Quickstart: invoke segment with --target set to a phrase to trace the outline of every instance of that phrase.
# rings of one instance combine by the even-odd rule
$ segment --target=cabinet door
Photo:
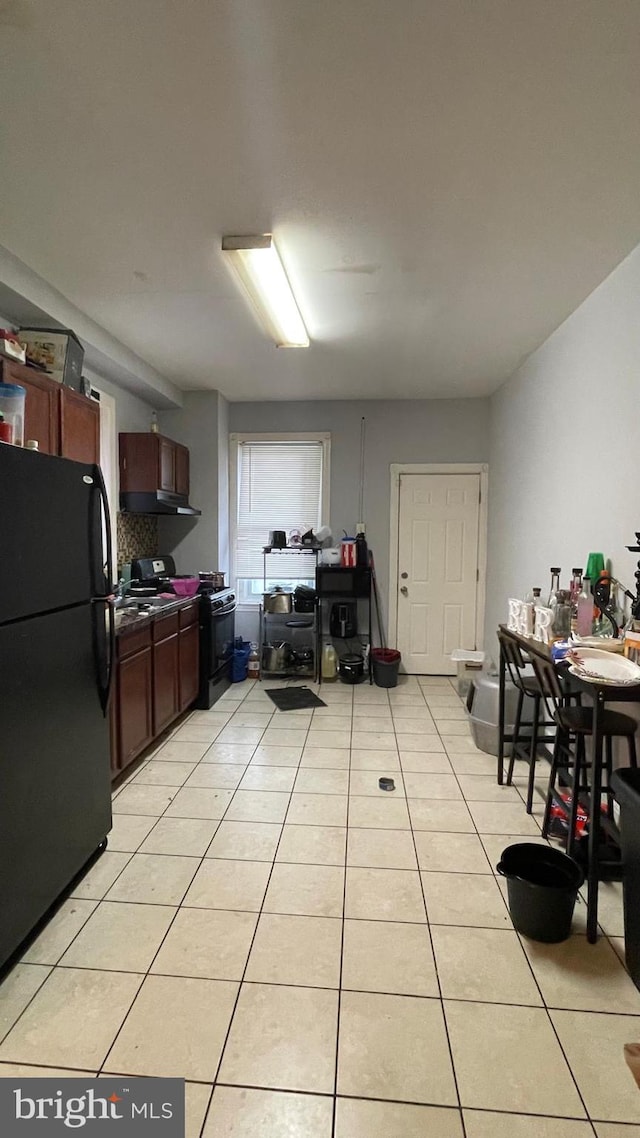
[[[175,450],[175,474],[176,492],[188,499],[190,486],[189,485],[189,449],[181,444],[177,444]]]
[[[179,714],[178,635],[175,634],[153,645],[153,725],[154,735],[158,734]]]
[[[118,663],[116,683],[119,757],[120,769],[124,769],[153,739],[152,718],[152,660],[150,648],[145,648],[140,652]]]
[[[179,639],[179,661],[180,683],[179,693],[180,697],[179,707],[182,712],[194,701],[198,693],[199,685],[199,627],[197,623],[180,631]]]
[[[168,439],[160,438],[159,443],[159,483],[158,488],[166,491],[175,492],[176,486],[176,444]]]
[[[100,410],[97,402],[61,384],[60,389],[60,453],[62,457],[86,463],[99,463],[100,455]]]
[[[25,442],[31,439],[38,441],[40,452],[55,455],[59,454],[59,393],[61,385],[44,374],[20,364],[2,361],[2,377],[5,382],[20,385],[26,389],[24,435]]]

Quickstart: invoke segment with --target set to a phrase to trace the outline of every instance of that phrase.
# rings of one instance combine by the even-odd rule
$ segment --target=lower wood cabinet
[[[196,622],[187,627],[180,629],[179,638],[179,709],[182,713],[195,700],[199,689],[199,627],[196,610]]]
[[[116,773],[124,769],[153,740],[152,699],[152,654],[149,646],[127,658],[118,660],[115,690],[118,752],[116,762]]]
[[[180,710],[179,695],[179,638],[177,632],[153,645],[153,728],[154,736],[158,734],[175,719]]]
[[[191,705],[197,696],[199,683],[199,603],[194,601],[177,610],[121,631],[116,642],[116,671],[110,715],[112,777],[116,778],[183,711]]]

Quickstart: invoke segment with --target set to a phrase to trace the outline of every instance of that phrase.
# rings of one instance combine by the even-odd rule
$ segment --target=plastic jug
[[[12,427],[12,444],[20,446],[24,446],[24,421],[26,389],[14,384],[0,383],[0,410],[6,423]]]
[[[326,644],[323,648],[321,669],[323,680],[335,680],[337,675],[338,657],[335,647],[331,644]]]

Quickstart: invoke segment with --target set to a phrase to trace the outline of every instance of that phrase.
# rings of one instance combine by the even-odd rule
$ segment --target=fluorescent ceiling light
[[[260,321],[277,346],[292,347],[309,347],[309,337],[279,255],[271,235],[222,237],[222,250],[229,264],[233,267],[255,309]]]

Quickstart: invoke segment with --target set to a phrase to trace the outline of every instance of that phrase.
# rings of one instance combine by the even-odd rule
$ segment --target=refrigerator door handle
[[[113,584],[113,554],[110,511],[106,488],[101,468],[98,464],[94,464],[94,475],[102,506],[106,539],[106,572],[105,591],[109,594]],[[96,582],[105,578],[103,564],[95,566],[95,578]]]
[[[96,672],[96,680],[101,708],[105,717],[107,716],[115,671],[116,638],[115,631],[115,611],[113,601],[109,598],[98,598],[93,600],[92,607],[94,626],[94,649]]]

